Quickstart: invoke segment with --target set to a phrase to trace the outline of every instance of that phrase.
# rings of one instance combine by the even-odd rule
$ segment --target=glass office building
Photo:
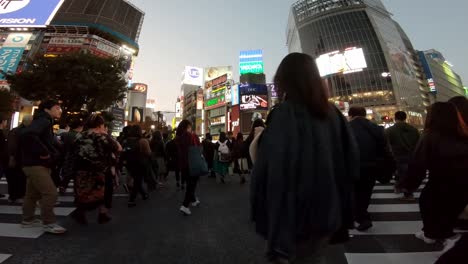
[[[425,109],[422,93],[426,91],[421,87],[417,66],[415,62],[416,54],[409,39],[398,24],[393,20],[391,15],[380,0],[302,0],[295,3],[292,7],[287,30],[287,40],[289,52],[301,52],[306,53],[316,58],[323,77],[327,80],[331,96],[334,101],[348,102],[352,105],[360,105],[371,109],[375,113],[373,117],[379,120],[379,116],[391,116],[396,110],[405,110],[411,112],[414,117],[421,119]]]

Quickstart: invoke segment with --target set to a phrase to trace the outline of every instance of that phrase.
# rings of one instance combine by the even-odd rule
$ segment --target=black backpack
[[[124,140],[122,148],[123,148],[121,158],[125,166],[126,165],[133,165],[138,166],[142,161],[140,146],[139,142],[139,138],[129,138],[125,140]]]

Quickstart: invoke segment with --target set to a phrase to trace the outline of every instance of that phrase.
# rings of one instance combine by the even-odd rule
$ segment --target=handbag
[[[208,166],[202,153],[202,151],[200,147],[196,146],[190,146],[188,152],[189,173],[191,177],[198,177],[203,176],[208,174],[209,172]]]

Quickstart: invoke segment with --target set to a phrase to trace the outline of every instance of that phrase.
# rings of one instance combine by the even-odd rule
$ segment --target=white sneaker
[[[194,207],[198,207],[201,203],[198,199],[194,202],[190,204]]]
[[[416,238],[417,238],[424,241],[427,244],[433,244],[437,242],[435,241],[437,240],[426,237],[424,231],[419,231],[419,232],[415,234]]]
[[[191,210],[188,208],[184,206],[181,206],[180,209],[180,211],[186,215],[191,215]]]
[[[64,228],[54,223],[55,224],[44,225],[43,227],[45,232],[51,233],[54,234],[62,234],[66,232],[67,230]]]
[[[32,221],[22,221],[21,223],[21,227],[24,228],[30,228],[41,227],[43,226],[43,222],[41,220],[37,219],[36,219]]]
[[[460,240],[462,236],[459,234],[458,234],[454,236],[454,237],[446,239],[444,242],[444,250],[443,248],[442,253],[445,253],[454,247],[459,240]]]

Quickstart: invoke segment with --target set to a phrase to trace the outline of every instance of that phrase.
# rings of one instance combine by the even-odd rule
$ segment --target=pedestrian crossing
[[[25,239],[27,240],[40,238],[44,233],[43,228],[39,227],[31,228],[22,228],[20,224],[22,212],[22,208],[21,204],[13,204],[8,200],[8,196],[0,198],[0,239]],[[54,210],[59,222],[70,214],[75,210],[74,204],[73,189],[71,188],[67,188],[65,196],[59,196],[57,205]],[[15,252],[4,252],[0,246],[0,263],[2,263],[13,256]],[[4,180],[0,180],[0,193],[4,194],[7,193],[7,182]],[[38,207],[35,214],[39,215],[41,213]],[[72,182],[69,186],[73,186]]]
[[[347,264],[431,264],[435,263],[442,253],[443,245],[439,244],[429,245],[418,239],[413,235],[422,229],[423,225],[420,217],[418,201],[406,201],[400,200],[403,194],[395,194],[393,191],[393,184],[377,184],[374,189],[370,206],[368,210],[373,220],[373,227],[364,233],[353,229],[350,233],[352,237],[349,243],[345,245]],[[424,184],[415,194],[415,198],[419,198]]]

